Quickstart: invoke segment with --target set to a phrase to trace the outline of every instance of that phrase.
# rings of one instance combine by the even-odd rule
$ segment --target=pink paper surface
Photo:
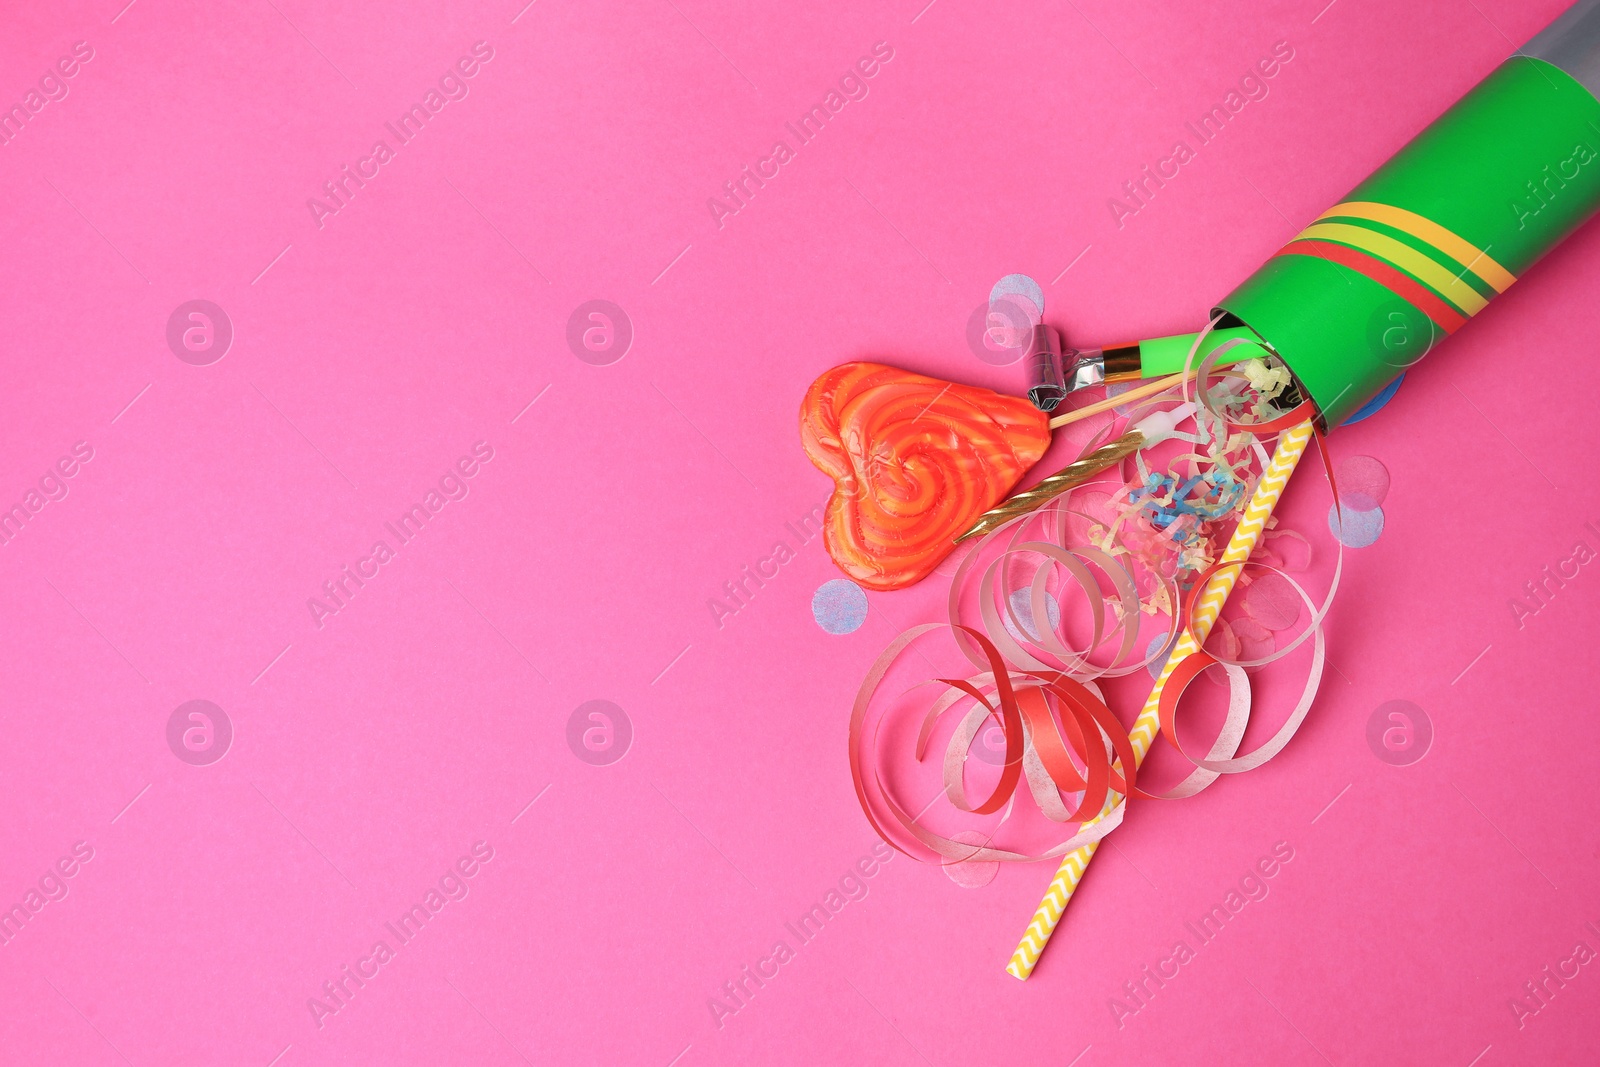
[[[1022,366],[994,366],[968,349],[967,322],[1005,273],[1039,279],[1049,319],[1086,344],[1197,328],[1212,302],[1561,10],[1561,3],[1304,2],[735,5],[712,0],[356,5],[113,0],[10,7],[0,24],[0,101],[29,115],[1,148],[0,505],[25,508],[0,553],[6,743],[0,779],[0,905],[22,907],[0,952],[0,1062],[24,1064],[627,1064],[1587,1063],[1600,996],[1600,844],[1593,826],[1598,571],[1573,551],[1600,548],[1594,357],[1600,230],[1580,232],[1408,378],[1386,410],[1331,437],[1336,454],[1375,456],[1391,474],[1382,537],[1347,556],[1323,698],[1290,748],[1270,766],[1181,804],[1137,806],[1092,870],[1029,983],[1002,970],[1052,871],[1020,866],[958,880],[900,857],[881,865],[849,784],[843,729],[864,669],[899,629],[937,617],[943,582],[871,598],[865,626],[833,636],[812,620],[812,593],[838,574],[802,523],[830,490],[798,448],[795,405],[820,370],[853,357],[1020,393]],[[1132,218],[1107,207],[1281,41],[1294,58]],[[1425,759],[1395,766],[1368,744],[1368,719],[1397,699],[1422,709],[1433,733]],[[1213,940],[1188,931],[1276,846],[1293,855]],[[220,306],[233,332],[225,355],[184,312],[169,346],[168,321],[192,299]],[[856,94],[803,145],[788,126],[837,90]],[[708,207],[748,166],[770,175],[735,214]],[[841,885],[851,897],[810,941],[789,927]],[[232,737],[204,733],[176,709],[198,699],[222,709]],[[1159,988],[1145,977],[1181,939],[1194,956]],[[632,333],[580,315],[593,299],[622,308]],[[1327,545],[1317,497],[1288,512]],[[427,124],[404,144],[389,128],[416,103]],[[746,977],[782,940],[789,953],[761,986]],[[417,504],[428,520],[404,542],[389,529]],[[417,904],[429,917],[406,940],[390,930]],[[713,611],[728,582],[744,584],[737,612]]]

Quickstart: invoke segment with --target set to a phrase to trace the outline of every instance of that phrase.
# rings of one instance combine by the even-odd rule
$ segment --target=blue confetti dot
[[[1031,587],[1013,591],[1008,598],[1012,613],[1002,615],[1003,623],[1008,633],[1019,642],[1037,643],[1042,637],[1033,622]],[[1058,602],[1052,594],[1045,592],[1045,604],[1047,621],[1051,632],[1055,631],[1060,625],[1060,615]],[[1016,622],[1011,618],[1014,613]]]
[[[1153,678],[1158,678],[1165,664],[1165,656],[1159,655],[1167,646],[1167,642],[1170,635],[1166,633],[1160,633],[1155,636],[1148,645],[1144,655],[1151,660],[1147,665],[1147,670]]]
[[[1366,404],[1344,420],[1341,426],[1349,426],[1364,420],[1383,408],[1392,399],[1406,375],[1403,371]]]
[[[993,287],[990,294],[991,305],[1010,295],[1020,295],[1027,299],[1042,313],[1045,300],[1041,287],[1035,280],[1024,274],[1010,274],[1000,279]]]
[[[833,579],[818,587],[812,599],[812,610],[815,621],[823,630],[831,634],[842,635],[851,633],[863,626],[868,610],[868,602],[865,592],[855,583],[847,579]]]
[[[1383,532],[1385,519],[1381,507],[1375,507],[1369,510],[1357,511],[1346,507],[1343,512],[1344,522],[1341,527],[1339,507],[1330,505],[1328,523],[1331,533],[1347,548],[1365,548],[1375,543]]]

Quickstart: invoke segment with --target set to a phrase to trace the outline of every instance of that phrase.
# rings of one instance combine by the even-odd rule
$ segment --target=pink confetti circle
[[[1025,348],[1033,328],[1042,320],[1042,309],[1027,297],[1019,294],[1009,294],[991,302],[986,320],[986,329],[989,337],[995,346],[1006,349]]]
[[[1275,632],[1288,629],[1296,623],[1300,615],[1301,601],[1289,582],[1278,574],[1268,572],[1256,578],[1246,590],[1243,600],[1244,611],[1249,618],[1267,630]]]
[[[1206,651],[1227,660],[1237,660],[1243,658],[1241,643],[1232,623],[1227,619],[1219,618],[1215,623],[1206,643]],[[1223,687],[1229,687],[1231,683],[1227,673],[1220,664],[1215,664],[1204,670],[1204,676],[1213,684]]]
[[[1383,532],[1385,520],[1383,511],[1380,506],[1364,511],[1345,509],[1341,522],[1339,506],[1330,506],[1328,518],[1330,532],[1345,546],[1351,548],[1364,548],[1374,544]]]
[[[1096,539],[1092,536],[1096,527],[1105,528],[1115,521],[1116,516],[1111,495],[1101,489],[1087,489],[1073,493],[1066,505],[1065,530],[1074,543],[1090,543]]]
[[[1272,631],[1249,617],[1236,620],[1233,625],[1240,642],[1240,659],[1249,660],[1259,660],[1269,655],[1276,649],[1276,642]],[[1296,614],[1298,614],[1298,598],[1296,598]]]
[[[1345,458],[1338,465],[1336,474],[1341,500],[1346,508],[1356,511],[1370,511],[1382,505],[1390,487],[1390,475],[1385,466],[1374,457],[1362,455]]]
[[[943,869],[952,882],[964,889],[977,889],[989,884],[996,877],[1000,863],[993,861],[980,861],[964,860],[945,865]],[[980,846],[986,845],[989,839],[984,835],[975,831],[963,831],[952,835],[952,839],[967,845]]]

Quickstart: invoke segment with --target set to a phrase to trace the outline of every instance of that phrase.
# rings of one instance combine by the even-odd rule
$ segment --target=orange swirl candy
[[[1001,501],[1050,446],[1049,417],[1026,400],[946,382],[875,363],[858,362],[838,366],[816,379],[801,404],[801,441],[812,462],[836,483],[825,514],[824,541],[830,556],[849,577],[869,589],[890,590],[913,584],[932,572],[977,517]]]

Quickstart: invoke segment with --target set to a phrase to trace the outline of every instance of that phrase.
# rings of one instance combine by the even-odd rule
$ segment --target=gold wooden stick
[[[1010,519],[1034,510],[1049,500],[1083,483],[1141,448],[1146,440],[1145,433],[1135,427],[1119,438],[1091,452],[1029,489],[1015,494],[995,508],[981,515],[971,527],[955,539],[956,544],[987,533]]]
[[[1147,434],[1138,428],[1131,428],[1121,437],[1091,452],[1029,489],[1015,494],[977,519],[973,526],[954,539],[955,544],[986,534],[1010,519],[1034,510],[1049,500],[1068,491],[1137,451],[1147,443]],[[1181,383],[1188,375],[1180,372],[1154,381],[1054,418],[1048,424],[1054,429],[1163,391]],[[1170,433],[1170,422],[1165,430]]]

